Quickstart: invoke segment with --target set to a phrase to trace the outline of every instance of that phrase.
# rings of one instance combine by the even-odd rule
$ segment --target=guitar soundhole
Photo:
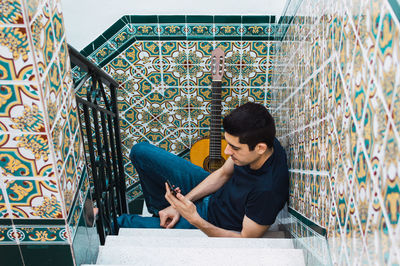
[[[204,169],[209,172],[213,172],[216,170],[217,170],[224,164],[225,160],[225,159],[221,157],[217,159],[211,159],[209,158],[211,157],[207,156],[203,163],[203,169]]]

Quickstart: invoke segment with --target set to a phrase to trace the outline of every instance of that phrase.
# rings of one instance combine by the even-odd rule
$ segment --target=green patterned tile
[[[174,58],[178,56],[178,54],[182,51],[183,53],[186,49],[186,45],[187,46],[186,42],[176,41],[161,41],[160,44],[161,54],[162,58],[172,58],[172,60],[169,61],[169,64],[173,63],[173,57]]]
[[[62,86],[62,81],[60,77],[60,71],[55,61],[49,68],[43,88],[45,97],[46,107],[49,119],[49,124],[50,128],[52,128],[58,111],[60,106],[62,106],[63,102],[62,91],[63,87]]]
[[[61,190],[63,191],[64,199],[64,203],[67,214],[69,213],[72,203],[73,200],[77,191],[78,181],[78,177],[76,171],[76,165],[74,161],[74,157],[70,154],[66,160],[65,163],[65,168],[63,172],[61,173],[65,176],[62,177]]]
[[[399,27],[396,26],[395,22],[395,18],[392,17],[388,9],[384,9],[381,27],[381,33],[384,37],[379,37],[377,44],[376,61],[374,65],[375,73],[377,73],[377,81],[381,86],[383,90],[384,95],[383,95],[388,105],[391,106],[391,102],[393,97],[393,93],[395,89],[396,78],[396,74],[399,64],[398,57],[397,59],[394,55],[400,50],[399,45],[399,37],[400,39]]]
[[[187,39],[190,40],[213,40],[214,38],[213,26],[209,24],[187,24]]]
[[[265,97],[266,89],[265,87],[256,88],[258,87],[254,88],[251,88],[249,92],[249,98],[253,98],[255,102],[264,102]]]
[[[165,39],[167,35],[168,36],[172,36],[174,37],[170,40],[178,40],[180,36],[181,37],[185,37],[184,40],[186,37],[186,31],[185,33],[186,27],[184,23],[182,24],[160,24],[158,28],[159,34],[161,39]]]
[[[75,239],[75,235],[77,231],[77,227],[79,226],[79,220],[82,215],[83,207],[83,201],[79,201],[77,200],[70,212],[68,216],[68,223],[71,234],[71,239]]]
[[[115,34],[111,39],[110,37],[110,42],[115,45],[115,47],[119,48],[120,47],[126,43],[132,38],[134,38],[134,34],[133,29],[130,25],[125,25],[123,28],[116,33]]]
[[[0,80],[4,81],[5,80],[17,80],[34,81],[36,78],[35,72],[33,66],[33,57],[31,49],[28,42],[28,39],[25,27],[0,27],[0,32],[1,40],[0,45],[1,49],[0,54],[2,58],[0,65],[2,70],[1,73]]]
[[[5,176],[33,177],[34,176],[53,176],[54,174],[53,166],[49,158],[49,150],[47,136],[45,135],[34,135],[30,134],[26,135],[12,135],[4,134],[0,136],[0,166],[4,172]]]
[[[11,208],[12,214],[14,219],[19,218],[42,219],[57,219],[64,218],[61,209],[61,200],[56,182],[52,181],[12,180],[5,180],[4,182]]]
[[[56,43],[56,47],[58,47],[61,43],[62,39],[64,36],[64,30],[63,15],[60,6],[58,6],[58,8],[53,9],[52,23],[54,35]]]
[[[87,57],[89,60],[98,65],[101,66],[103,65],[103,62],[105,62],[111,58],[112,58],[113,53],[115,52],[117,47],[110,42],[107,41],[97,49],[88,56]]]
[[[3,3],[2,4],[2,8],[1,12],[2,14],[0,17],[0,24],[23,24],[24,22],[22,13],[22,9],[21,2],[18,0],[8,0]]]
[[[154,42],[136,42],[128,48],[124,53],[122,58],[117,58],[112,61],[112,66],[120,68],[131,68],[132,64],[136,70],[146,76],[153,72],[157,72],[157,69],[160,65],[159,61],[160,57],[160,52],[158,43]],[[133,71],[129,71],[133,74]]]
[[[67,72],[69,72],[71,68],[71,65],[67,62],[69,62],[69,57],[67,43],[65,42],[64,41],[60,47],[58,61],[60,69],[61,78],[63,79],[67,78],[66,77]],[[72,77],[67,77],[70,78]]]
[[[63,123],[59,125],[63,128],[60,128],[62,133],[60,147],[61,156],[63,161],[65,161],[68,154],[70,150],[72,138],[72,133],[71,133],[68,120],[61,120],[60,123]]]
[[[42,76],[46,70],[55,54],[56,49],[56,42],[57,40],[52,25],[51,12],[48,5],[44,5],[35,18],[35,19],[31,25],[31,30],[33,37],[33,41],[34,49],[38,67],[39,67],[39,75]],[[59,40],[62,38],[61,33],[62,29],[57,27],[57,36]]]
[[[149,40],[154,39],[155,36],[157,40],[159,37],[157,24],[153,25],[154,24],[145,24],[141,25],[139,24],[135,24],[130,27],[133,29],[133,33],[135,34],[135,38],[138,40]]]
[[[29,226],[17,226],[15,232],[13,236],[19,240],[23,244],[29,244],[36,243],[34,244],[53,243],[68,243],[69,237],[66,229],[64,226],[56,227]]]
[[[269,25],[261,24],[259,25],[243,25],[243,35],[248,36],[264,36],[262,37],[270,36],[269,32],[270,33],[271,32],[270,27]]]
[[[253,60],[246,60],[247,62],[251,62],[247,64],[265,65],[269,63],[268,60],[271,55],[270,53],[273,48],[271,48],[272,42],[262,42],[256,41],[254,42],[250,42],[249,44],[248,51],[246,48],[242,48],[249,53],[249,57],[253,57]]]
[[[3,194],[2,190],[0,190],[0,218],[5,218],[9,216],[9,215],[5,201],[5,196]],[[2,238],[0,235],[0,242],[3,237],[4,240],[4,235]]]
[[[240,24],[217,24],[216,22],[215,27],[215,37],[216,41],[218,39],[229,37],[229,39],[234,40],[236,39],[239,40],[241,39],[242,32],[241,28],[242,28]]]
[[[32,86],[14,85],[0,85],[0,93],[3,103],[0,107],[0,131],[17,132],[22,132],[39,133],[44,132],[44,113],[41,105],[39,101],[39,93],[36,87]]]
[[[120,19],[117,21],[105,31],[102,35],[106,39],[108,40],[112,38],[115,34],[117,32],[122,28],[126,25],[125,24],[123,20]]]

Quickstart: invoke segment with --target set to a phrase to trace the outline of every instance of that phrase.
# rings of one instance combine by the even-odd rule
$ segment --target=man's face
[[[224,153],[230,156],[234,163],[235,164],[239,166],[250,165],[250,167],[254,164],[259,160],[260,160],[261,155],[256,151],[257,149],[250,151],[248,146],[247,144],[243,144],[239,142],[239,137],[236,137],[225,132],[225,139],[228,143],[225,149]]]

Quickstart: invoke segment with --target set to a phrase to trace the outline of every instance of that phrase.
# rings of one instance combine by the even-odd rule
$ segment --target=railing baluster
[[[110,140],[111,154],[113,170],[114,176],[113,174],[113,179],[115,186],[118,182],[119,178],[118,174],[117,157],[115,145],[114,140],[114,134],[113,130],[112,117],[109,115],[107,115],[107,122],[109,130]],[[122,215],[122,211],[121,204],[122,206],[121,199],[120,190],[118,189],[116,190],[117,202],[118,202],[117,207],[117,211],[118,215]]]
[[[124,174],[125,176],[124,169],[122,158],[122,152],[120,134],[115,134],[117,155],[119,159],[120,158],[118,161],[118,173],[119,171],[118,182],[119,186],[118,187],[120,191],[121,201],[122,210],[127,210],[126,195],[126,188]],[[119,119],[118,109],[117,102],[117,98],[116,85],[112,84],[110,85],[111,99],[115,100],[111,101],[112,105],[112,110],[115,114],[114,121],[114,127],[116,132],[120,132]]]
[[[111,193],[111,197],[112,201],[111,208],[112,212],[111,213],[111,217],[113,220],[115,228],[114,229],[117,233],[118,229],[116,226],[117,220],[116,221],[117,215],[117,213],[115,209],[115,206],[113,198],[114,198],[114,192],[112,188],[115,186],[115,178],[113,178],[113,175],[111,169],[110,148],[108,138],[109,136],[106,124],[106,116],[102,111],[100,114],[101,125],[103,133],[104,145],[104,151],[106,159],[106,171],[107,175],[106,179],[108,179],[108,185],[106,189]]]
[[[98,181],[98,177],[97,173],[98,173],[96,165],[94,149],[93,144],[92,133],[89,113],[88,106],[82,104],[84,113],[84,117],[86,128],[89,150],[91,166],[92,169],[93,181],[95,188],[95,196],[97,200],[101,200],[101,192],[100,194],[101,189]],[[105,241],[105,235],[103,229],[104,224],[102,219],[97,219],[96,222],[97,227],[101,245],[104,245]],[[103,211],[101,207],[100,209],[100,202],[96,202],[99,204],[97,204],[99,212],[99,216],[102,217],[103,215]],[[76,98],[78,103],[79,103],[81,98],[77,96]]]

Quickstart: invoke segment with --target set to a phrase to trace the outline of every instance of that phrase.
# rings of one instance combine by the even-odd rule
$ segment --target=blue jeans
[[[188,193],[209,175],[208,172],[184,159],[170,153],[162,149],[148,143],[143,142],[135,145],[131,148],[130,158],[138,173],[147,208],[150,213],[158,216],[158,211],[162,210],[170,205],[164,197],[165,193],[165,183],[167,179],[174,185],[180,188],[183,195]],[[142,217],[138,215],[124,214],[117,218],[119,227],[138,228],[160,228],[160,219],[157,217]],[[201,217],[207,220],[207,212],[209,196],[194,202]],[[174,228],[187,229],[191,229],[196,228],[181,216],[179,221]]]

